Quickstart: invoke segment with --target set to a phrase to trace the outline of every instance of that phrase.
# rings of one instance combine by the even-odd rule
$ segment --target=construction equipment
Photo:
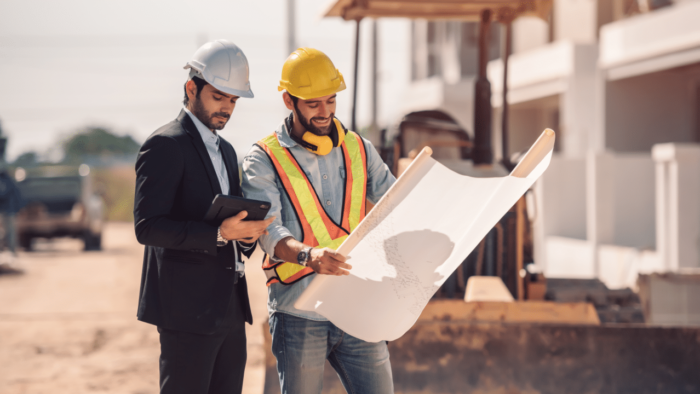
[[[102,198],[94,192],[89,167],[83,163],[79,169],[61,166],[43,167],[27,170],[19,167],[15,173],[21,175],[17,184],[26,204],[17,214],[16,223],[19,245],[27,251],[32,250],[32,239],[37,238],[69,237],[83,239],[85,250],[100,250],[105,213]]]

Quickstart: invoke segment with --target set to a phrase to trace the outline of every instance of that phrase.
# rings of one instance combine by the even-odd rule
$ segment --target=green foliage
[[[29,167],[33,167],[39,164],[38,156],[36,152],[32,151],[24,153],[17,157],[13,163],[13,166],[19,167],[23,167],[27,168]]]
[[[106,216],[107,220],[112,221],[133,221],[133,212],[135,181],[135,173],[133,167],[116,167],[95,169],[92,173],[96,191],[100,193],[104,199]]]
[[[123,156],[135,154],[138,152],[140,146],[130,135],[122,136],[117,136],[107,129],[99,127],[89,127],[72,136],[62,144],[65,156],[64,161],[67,163],[79,163],[84,161],[85,157],[103,157]]]

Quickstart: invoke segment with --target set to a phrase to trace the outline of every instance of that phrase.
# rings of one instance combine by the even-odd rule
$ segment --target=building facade
[[[634,287],[639,273],[656,272],[677,272],[700,269],[700,78],[700,0],[556,0],[548,21],[524,16],[513,22],[508,84],[509,93],[508,156],[526,150],[546,127],[554,129],[558,135],[552,165],[537,185],[528,210],[534,213],[535,263],[550,277],[601,278],[610,288]],[[404,112],[437,108],[448,112],[468,130],[473,130],[473,101],[478,39],[477,23],[413,21],[412,26],[411,85],[404,101]],[[492,91],[494,160],[502,158],[500,145],[503,74],[501,55],[502,27],[493,23],[488,70]]]

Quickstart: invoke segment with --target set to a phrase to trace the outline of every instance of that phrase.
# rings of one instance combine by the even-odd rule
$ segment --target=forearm
[[[274,253],[275,257],[286,262],[297,262],[297,256],[299,252],[308,247],[308,246],[297,240],[293,237],[289,236],[278,241],[274,249]]]
[[[329,248],[312,248],[306,260],[306,266],[318,274],[341,276],[348,275],[352,265],[346,263],[346,257]],[[287,262],[296,263],[298,254],[304,249],[310,247],[302,243],[290,236],[279,241],[275,247],[275,255]]]

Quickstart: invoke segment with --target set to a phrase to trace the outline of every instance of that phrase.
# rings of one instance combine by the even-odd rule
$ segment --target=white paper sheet
[[[507,177],[497,178],[474,178],[457,174],[429,157],[413,164],[408,180],[405,175],[398,181],[338,250],[350,258],[348,262],[353,266],[350,275],[342,277],[318,275],[295,303],[295,308],[314,311],[326,317],[345,332],[369,342],[397,339],[410,329],[432,296],[488,232],[545,171],[551,159],[551,148],[546,155],[526,178]]]

